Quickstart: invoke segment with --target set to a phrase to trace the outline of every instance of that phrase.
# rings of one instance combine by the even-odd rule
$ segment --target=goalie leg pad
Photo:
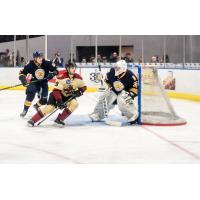
[[[128,120],[132,118],[132,119],[135,118],[135,120],[138,116],[138,111],[134,103],[134,100],[130,99],[132,100],[128,99],[129,100],[125,99],[124,98],[123,94],[119,94],[117,98],[118,107],[120,111],[125,115],[123,116],[126,116]]]
[[[94,111],[91,115],[95,114],[95,115],[99,117],[95,117],[99,119],[97,120],[100,121],[100,120],[105,118],[109,111],[110,110],[114,108],[113,102],[114,104],[115,100],[116,102],[117,96],[114,92],[109,90],[110,91],[106,91],[103,95],[99,97],[99,100],[96,105],[94,109]]]

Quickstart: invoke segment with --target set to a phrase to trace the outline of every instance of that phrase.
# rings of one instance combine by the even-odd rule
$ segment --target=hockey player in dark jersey
[[[121,60],[116,63],[115,67],[110,70],[106,75],[105,82],[106,82],[108,86],[108,90],[101,96],[100,97],[98,102],[95,108],[93,113],[89,115],[92,121],[100,121],[106,117],[105,114],[105,110],[104,106],[106,101],[107,112],[111,109],[117,104],[119,109],[125,117],[126,117],[129,124],[133,124],[137,122],[138,114],[138,112],[134,103],[134,99],[137,95],[138,91],[138,80],[134,73],[130,70],[127,69],[127,63],[123,60]]]
[[[64,120],[73,112],[74,112],[78,105],[78,102],[77,97],[79,97],[83,95],[87,88],[81,76],[75,72],[76,68],[76,67],[75,63],[71,63],[66,64],[66,71],[63,73],[58,75],[57,77],[57,81],[52,92],[49,97],[47,105],[43,108],[39,108],[38,112],[28,121],[28,126],[32,126],[48,114],[53,112],[57,107],[63,110],[57,117],[55,121],[55,123],[60,125],[63,126],[65,125]],[[74,97],[71,99],[72,95]],[[66,104],[64,103],[67,102]]]
[[[43,58],[43,53],[37,51],[33,53],[33,60],[32,60],[20,71],[19,75],[19,79],[26,88],[27,85],[26,92],[26,99],[25,99],[23,112],[19,116],[23,117],[27,114],[28,110],[31,105],[33,100],[34,100],[36,93],[37,93],[41,92],[39,101],[34,105],[35,109],[38,110],[38,109],[41,105],[45,105],[47,103],[48,91],[48,80],[52,79],[54,76],[58,74],[56,67],[52,65],[52,62],[48,61]],[[29,85],[27,81],[26,77],[28,74],[32,77]]]

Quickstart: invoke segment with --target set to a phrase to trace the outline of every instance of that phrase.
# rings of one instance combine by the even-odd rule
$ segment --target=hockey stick
[[[36,125],[38,126],[45,121],[47,120],[45,119],[47,119],[57,111],[61,108],[58,108],[56,109],[42,120],[43,121],[41,121]],[[65,105],[74,98],[75,98],[75,95],[73,95],[63,104]]]
[[[99,73],[101,77],[99,78],[101,78],[100,83],[101,83],[101,87],[99,89],[100,93],[102,91],[105,91],[105,88],[103,86],[103,79],[102,81],[103,77],[103,76],[101,72],[101,65],[99,61],[98,63]]]
[[[24,85],[21,83],[22,84],[18,84],[16,85],[10,86],[0,89],[0,91],[6,90],[9,89],[20,86]],[[27,86],[32,83],[35,83],[41,81],[48,80],[46,77],[45,79],[37,80],[33,81],[28,84],[27,85]]]

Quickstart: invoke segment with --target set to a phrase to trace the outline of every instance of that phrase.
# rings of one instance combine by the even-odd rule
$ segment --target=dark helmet
[[[65,68],[67,69],[71,67],[73,67],[77,68],[77,67],[76,63],[69,61],[67,61],[69,62],[65,64]]]
[[[43,57],[43,53],[39,52],[40,51],[35,51],[33,54],[33,58]]]

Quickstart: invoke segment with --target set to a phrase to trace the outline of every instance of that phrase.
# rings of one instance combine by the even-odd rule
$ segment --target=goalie
[[[127,117],[128,124],[134,124],[137,122],[138,116],[138,112],[136,107],[134,103],[134,99],[137,95],[138,89],[138,80],[134,73],[130,70],[127,69],[127,63],[123,60],[121,60],[116,63],[115,67],[110,70],[106,75],[105,82],[106,82],[108,86],[108,90],[101,96],[100,97],[98,102],[94,109],[93,113],[89,115],[89,116],[93,122],[101,121],[102,119],[106,118],[109,111],[110,110],[116,105],[117,105],[123,116]]]

